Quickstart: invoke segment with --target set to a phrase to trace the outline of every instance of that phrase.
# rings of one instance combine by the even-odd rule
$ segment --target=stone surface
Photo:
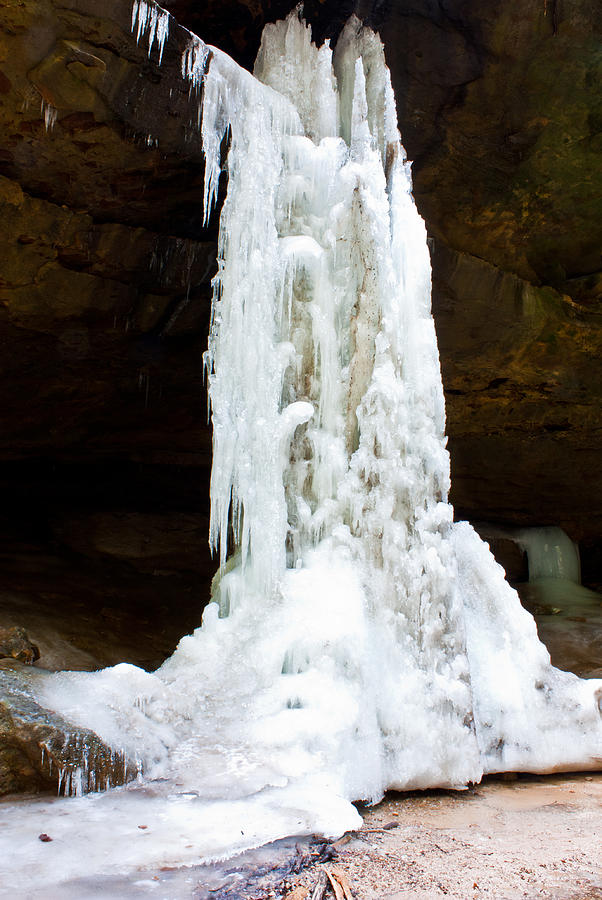
[[[200,193],[203,174],[198,137],[188,126],[198,107],[180,78],[168,77],[169,63],[176,64],[188,33],[174,27],[164,78],[129,34],[131,14],[128,2],[104,3],[101,18],[97,4],[39,1],[0,5],[0,132],[0,213],[3,223],[0,239],[0,332],[3,348],[0,384],[0,402],[5,413],[0,459],[28,456],[149,458],[181,453],[196,465],[206,465],[207,440],[203,434],[199,361],[208,314],[209,283],[215,264],[215,233],[200,230]],[[41,109],[49,104],[58,111],[55,124],[47,129]]]
[[[137,570],[143,572],[202,572],[206,566],[205,555],[200,550],[207,536],[208,524],[204,517],[172,513],[145,513],[125,511],[106,511],[95,513],[70,513],[53,521],[53,531],[62,544],[85,556],[100,559],[106,558],[128,562]]]
[[[452,468],[452,499],[460,514],[500,521],[529,524],[554,523],[566,529],[575,540],[599,539],[602,528],[602,472],[598,463],[602,446],[602,366],[602,317],[599,313],[548,286],[537,286],[476,257],[451,250],[445,245],[433,240],[434,287],[433,306],[437,326],[447,404],[447,418]]]
[[[127,661],[149,670],[157,668],[174,650],[180,638],[198,626],[215,567],[195,532],[181,527],[177,533],[178,551],[173,553],[176,517],[168,522],[172,529],[165,542],[156,532],[157,516],[150,516],[150,526],[139,512],[134,525],[128,518],[129,539],[121,542],[101,531],[98,552],[92,541],[94,531],[80,514],[82,536],[81,553],[54,537],[45,540],[38,529],[28,523],[22,524],[17,538],[0,524],[0,635],[15,628],[25,629],[30,643],[39,649],[40,658],[33,667],[51,670],[93,670]],[[74,515],[64,522],[74,523]]]
[[[43,672],[22,668],[19,663],[9,663],[5,661],[0,664],[0,795],[20,791],[36,791],[52,789],[64,794],[79,793],[125,783],[136,775],[135,769],[127,763],[122,754],[104,745],[94,732],[74,726],[58,714],[39,705],[33,696],[32,685],[36,679],[45,677]]]
[[[40,655],[38,647],[30,641],[24,628],[17,626],[6,628],[0,626],[0,658],[10,658],[15,659],[27,665],[31,665],[39,659]]]

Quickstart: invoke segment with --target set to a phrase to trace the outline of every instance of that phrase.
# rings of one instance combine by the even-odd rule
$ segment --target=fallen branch
[[[380,833],[382,832],[392,830],[399,827],[400,823],[396,821],[392,821],[378,828],[366,829],[362,829],[356,833],[361,834]]]
[[[326,870],[326,874],[333,890],[336,900],[354,900],[350,884],[345,874],[339,869],[334,867]]]
[[[328,888],[328,880],[327,875],[324,869],[320,869],[317,881],[310,896],[309,900],[324,900],[325,895]]]

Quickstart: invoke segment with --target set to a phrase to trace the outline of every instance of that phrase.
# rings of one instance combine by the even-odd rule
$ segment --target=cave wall
[[[147,513],[149,541],[179,515],[205,515],[210,443],[201,373],[217,227],[201,228],[202,161],[195,125],[197,102],[179,76],[179,57],[188,35],[174,24],[161,68],[130,35],[130,0],[19,0],[0,0],[0,407],[0,482],[4,487],[4,517],[39,521],[52,539],[82,553],[113,555],[120,540],[105,539],[113,521],[116,536],[131,526],[130,513]],[[413,166],[416,200],[431,234],[435,311],[447,405],[454,502],[461,516],[509,523],[557,523],[594,550],[599,545],[602,520],[601,331],[602,136],[600,23],[593,0],[527,0],[505,5],[464,0],[378,0],[355,3],[314,0],[304,5],[317,37],[334,36],[354,10],[381,31],[395,84],[402,135]],[[181,22],[250,66],[264,24],[290,11],[280,0],[178,0],[165,4]],[[199,540],[184,518],[180,541]]]

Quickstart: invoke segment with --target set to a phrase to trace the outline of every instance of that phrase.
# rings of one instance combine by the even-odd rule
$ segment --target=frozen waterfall
[[[222,563],[213,594],[223,620],[211,611],[217,631],[251,634],[259,653],[253,704],[254,744],[263,744],[265,761],[276,748],[285,760],[309,748],[307,775],[322,774],[345,797],[377,799],[387,787],[461,786],[489,772],[515,769],[540,770],[590,764],[602,738],[595,686],[553,669],[529,617],[489,552],[467,524],[454,525],[448,500],[449,468],[444,435],[444,408],[435,333],[430,311],[430,271],[425,229],[412,200],[410,174],[398,133],[393,94],[380,39],[352,18],[334,51],[312,46],[309,29],[293,13],[285,24],[266,27],[254,74],[277,94],[238,74],[229,59],[217,54],[209,68],[203,112],[203,137],[208,160],[207,202],[211,202],[220,169],[219,140],[230,130],[227,195],[220,222],[219,272],[215,280],[210,341],[206,359],[214,432],[211,539]],[[178,654],[165,667],[178,668]]]
[[[454,524],[448,497],[449,464],[444,435],[444,407],[435,332],[430,310],[430,271],[425,228],[412,199],[410,171],[399,137],[390,78],[379,37],[352,18],[333,51],[312,45],[310,31],[294,12],[285,22],[266,27],[253,77],[223,53],[195,39],[184,56],[183,71],[194,89],[202,83],[202,140],[206,158],[206,215],[215,200],[226,142],[228,189],[220,220],[219,256],[205,366],[213,421],[214,460],[211,481],[211,541],[221,564],[202,624],[153,675],[128,665],[94,673],[59,673],[40,684],[41,702],[90,729],[140,763],[141,783],[105,794],[62,801],[54,828],[66,838],[56,851],[65,878],[77,875],[79,836],[105,819],[117,839],[111,864],[116,868],[193,862],[225,855],[288,834],[320,832],[334,836],[359,824],[352,800],[377,801],[387,788],[459,787],[489,772],[598,768],[602,754],[601,681],[584,681],[553,668],[529,616],[485,545],[467,523]],[[139,37],[162,48],[169,37],[167,14],[144,0],[136,0],[133,21]],[[126,837],[142,816],[156,825],[142,841]],[[86,844],[86,869],[107,866],[100,850]],[[14,848],[19,877],[39,871]],[[16,814],[17,837],[28,813]]]

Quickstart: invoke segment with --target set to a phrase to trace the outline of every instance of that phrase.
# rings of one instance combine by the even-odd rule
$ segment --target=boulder
[[[0,658],[11,658],[22,662],[27,665],[31,665],[40,658],[40,653],[38,647],[31,643],[24,628],[18,626],[14,626],[9,628],[4,628],[0,627]]]
[[[42,707],[35,699],[33,688],[36,680],[46,676],[43,672],[30,669],[26,670],[18,663],[0,662],[0,795],[17,792],[35,792],[49,790],[68,795],[103,789],[124,783],[136,776],[136,768],[124,758],[123,754],[109,747],[92,731],[74,726],[57,713]]]

